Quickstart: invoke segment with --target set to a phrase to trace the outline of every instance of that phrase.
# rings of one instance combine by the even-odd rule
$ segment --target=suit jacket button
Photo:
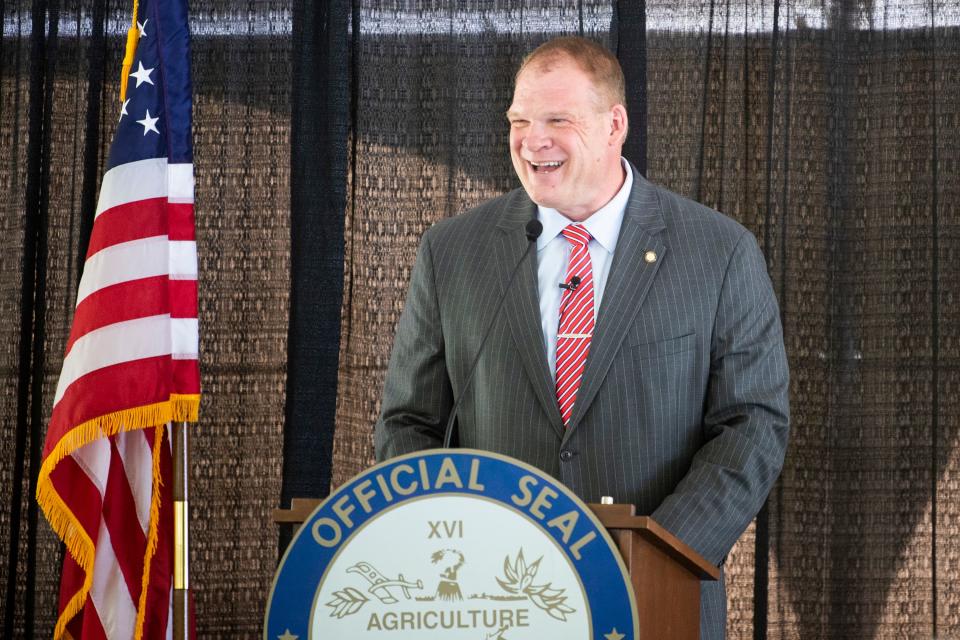
[[[568,462],[574,457],[574,453],[567,449],[565,449],[560,451],[560,460],[564,462]]]

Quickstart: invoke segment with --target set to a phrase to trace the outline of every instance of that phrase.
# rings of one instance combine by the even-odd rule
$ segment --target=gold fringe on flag
[[[73,452],[98,439],[115,435],[121,432],[151,427],[161,427],[172,421],[196,422],[198,418],[200,395],[171,395],[169,400],[106,414],[77,425],[61,438],[42,464],[38,479],[36,496],[38,503],[54,530],[64,542],[68,551],[85,573],[84,583],[80,590],[70,599],[56,623],[54,639],[64,638],[67,623],[82,610],[91,587],[93,576],[94,544],[73,512],[69,509],[55,489],[50,476],[58,463]],[[144,566],[143,580],[145,585],[151,561],[157,546],[157,523],[159,511],[159,446],[155,446],[153,462],[153,494],[151,502],[151,520]],[[145,587],[139,604],[135,638],[140,639],[142,634]],[[162,429],[158,428],[156,438],[162,438]]]
[[[137,612],[137,617],[135,627],[135,639],[142,639],[146,610],[146,606],[152,561],[158,545],[159,517],[160,507],[160,487],[162,483],[160,471],[160,466],[162,449],[163,429],[159,427],[155,429],[155,435],[153,451],[153,484],[150,513],[150,524],[145,554],[141,585],[141,592]]]

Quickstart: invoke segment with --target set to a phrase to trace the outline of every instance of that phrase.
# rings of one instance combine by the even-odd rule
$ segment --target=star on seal
[[[291,633],[289,629],[286,629],[284,634],[277,636],[278,640],[298,640],[298,636]]]
[[[622,640],[626,636],[618,632],[615,626],[610,633],[604,634],[604,638],[607,640]]]

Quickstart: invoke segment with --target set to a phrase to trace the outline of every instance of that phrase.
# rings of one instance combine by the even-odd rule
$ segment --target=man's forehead
[[[581,99],[586,98],[591,108],[596,108],[602,105],[603,101],[596,85],[586,74],[581,74],[586,86],[567,75],[555,75],[557,82],[542,83],[538,82],[542,77],[561,69],[553,68],[536,75],[527,77],[522,76],[518,78],[507,113],[508,117],[525,109],[535,108],[539,111],[547,110],[550,114],[567,115],[583,106]]]

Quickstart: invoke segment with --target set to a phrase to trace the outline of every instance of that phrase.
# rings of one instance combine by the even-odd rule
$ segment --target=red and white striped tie
[[[567,286],[561,298],[556,361],[556,388],[559,407],[564,426],[568,424],[583,374],[595,324],[594,313],[594,294],[592,264],[588,248],[591,236],[585,228],[578,224],[571,224],[561,232],[572,245],[565,282]],[[568,286],[572,283],[579,283],[574,286]]]

